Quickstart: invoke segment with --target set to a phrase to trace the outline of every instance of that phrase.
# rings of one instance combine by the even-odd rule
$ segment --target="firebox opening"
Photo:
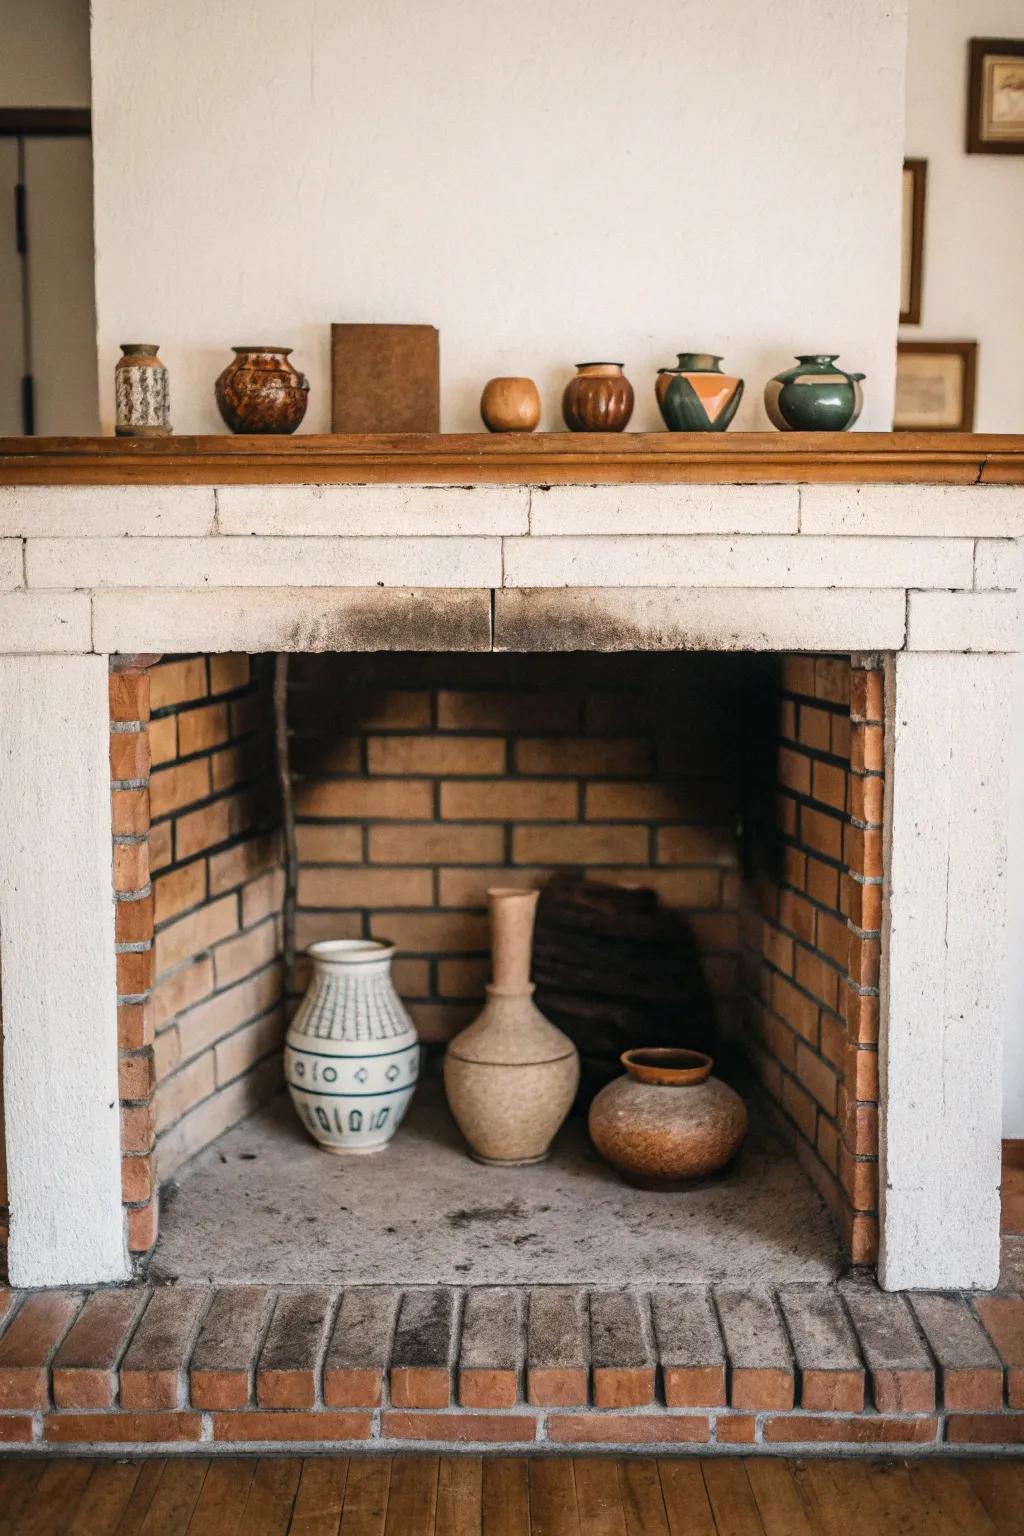
[[[160,1279],[449,1283],[663,1282],[722,1278],[820,1280],[873,1257],[876,1222],[877,936],[881,888],[881,672],[840,657],[708,654],[417,655],[297,655],[289,659],[285,716],[293,822],[286,837],[274,740],[273,657],[167,658],[150,671],[150,718],[111,722],[115,735],[148,735],[151,759],[148,840],[154,931],[150,972],[138,963],[144,917],[131,886],[118,895],[122,1010],[143,1007],[153,1029],[151,1093],[128,1086],[126,1120],[149,1109],[156,1150],[126,1151],[126,1200],[135,1249]],[[489,968],[484,892],[491,886],[543,888],[533,965],[539,1006],[578,1046],[584,1071],[580,1099],[544,1165],[487,1170],[471,1160],[446,1107],[438,1072],[446,1043],[479,1012]],[[309,944],[372,938],[395,942],[394,979],[426,1047],[421,1084],[406,1122],[387,1150],[368,1158],[327,1158],[310,1140],[279,1087],[282,1033],[309,979]],[[699,1190],[654,1195],[624,1184],[598,1157],[586,1134],[585,1105],[620,1070],[621,1051],[649,1047],[704,1050],[752,1106],[751,1134],[736,1164]],[[558,921],[585,881],[597,892],[604,926],[595,945]],[[142,834],[115,830],[115,871]]]

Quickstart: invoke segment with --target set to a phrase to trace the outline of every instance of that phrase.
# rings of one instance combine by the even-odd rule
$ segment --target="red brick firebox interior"
[[[647,656],[381,655],[290,657],[286,709],[298,855],[295,932],[298,949],[323,935],[387,935],[400,946],[394,976],[424,1039],[439,1048],[478,1008],[487,971],[486,885],[542,882],[558,869],[648,885],[692,923],[726,1058],[742,1044],[804,1169],[829,1205],[855,1262],[870,1262],[877,1248],[877,1063],[879,932],[881,912],[882,672],[837,657],[686,654]],[[111,674],[111,748],[124,1196],[129,1247],[141,1259],[157,1241],[159,1182],[278,1090],[287,993],[298,995],[306,979],[301,954],[290,980],[284,976],[284,866],[272,696],[273,657],[186,656]]]

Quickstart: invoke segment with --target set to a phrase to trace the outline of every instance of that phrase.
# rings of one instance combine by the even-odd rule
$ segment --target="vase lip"
[[[607,360],[591,360],[593,361],[581,362],[574,364],[577,370],[600,367],[607,368],[615,368],[622,370],[625,366],[623,362],[618,362]]]
[[[120,344],[121,350],[124,355],[129,356],[148,354],[156,354],[159,349],[159,344],[141,343],[124,343]]]
[[[305,952],[311,960],[330,964],[353,965],[375,962],[390,958],[395,952],[396,945],[391,940],[346,939],[319,940],[308,946]]]
[[[651,1085],[677,1087],[697,1084],[709,1077],[714,1065],[713,1058],[704,1052],[676,1047],[647,1047],[628,1050],[619,1056],[629,1075],[637,1081]]]
[[[677,363],[674,367],[659,369],[659,373],[673,373],[683,371],[708,371],[719,372],[724,355],[715,354],[708,352],[685,351],[677,353]]]
[[[287,356],[291,355],[293,348],[267,345],[232,345],[232,350],[237,354],[259,354],[263,353]]]
[[[814,354],[794,354],[797,361],[801,363],[819,363],[832,364],[836,362],[840,354],[830,354],[816,353]]]
[[[487,898],[524,898],[531,899],[535,902],[540,898],[540,888],[532,887],[500,886],[493,886],[486,889]]]

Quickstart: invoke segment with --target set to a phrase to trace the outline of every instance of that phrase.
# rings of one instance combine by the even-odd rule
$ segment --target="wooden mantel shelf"
[[[1024,485],[1024,436],[917,433],[789,434],[752,432],[717,435],[653,433],[580,435],[560,433],[514,436],[479,434],[375,436],[300,435],[293,437],[212,436],[161,439],[87,438],[0,438],[0,485],[329,484],[378,483],[440,484],[693,483],[907,483]]]

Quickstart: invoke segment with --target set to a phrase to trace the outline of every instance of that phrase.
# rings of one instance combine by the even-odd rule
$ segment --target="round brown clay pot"
[[[569,430],[583,432],[618,432],[624,430],[631,416],[634,403],[634,393],[620,363],[593,362],[577,364],[577,375],[567,386],[563,396],[563,415]]]
[[[711,1076],[713,1059],[700,1052],[671,1048],[629,1050],[620,1056],[627,1074],[606,1086],[595,1098],[589,1111],[589,1130],[596,1149],[630,1182],[652,1189],[683,1189],[724,1167],[737,1153],[746,1133],[748,1116],[743,1100],[723,1082]]]
[[[529,979],[537,891],[494,889],[488,891],[491,921],[493,982],[486,988],[487,1000],[479,1017],[451,1041],[444,1060],[444,1083],[450,1109],[477,1162],[501,1165],[523,1165],[545,1160],[553,1139],[573,1103],[579,1080],[579,1058],[574,1044],[542,1015],[531,999],[534,989]]]
[[[289,434],[294,432],[304,417],[308,402],[309,382],[289,363],[290,348],[235,346],[235,360],[225,368],[216,381],[215,394],[221,416],[232,432],[247,434]]]
[[[482,393],[480,405],[481,417],[490,432],[532,432],[539,423],[541,407],[540,395],[534,380],[518,377],[497,377],[488,381]]]

